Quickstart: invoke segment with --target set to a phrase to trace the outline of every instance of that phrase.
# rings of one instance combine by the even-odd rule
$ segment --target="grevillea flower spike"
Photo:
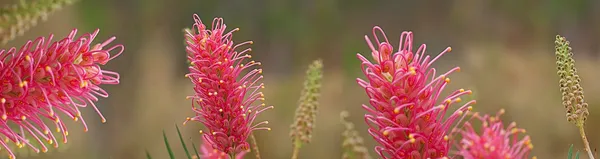
[[[368,131],[380,145],[375,148],[376,152],[383,158],[407,159],[436,158],[447,158],[450,147],[449,132],[457,120],[462,120],[466,114],[466,111],[470,111],[475,101],[468,101],[446,117],[446,113],[451,105],[461,102],[461,95],[471,94],[470,90],[459,89],[440,99],[442,91],[450,81],[448,74],[460,70],[458,66],[438,76],[435,69],[430,67],[439,57],[451,50],[450,46],[433,59],[429,55],[425,55],[426,45],[422,45],[413,53],[413,32],[403,32],[400,37],[399,50],[395,52],[382,29],[374,26],[373,33],[376,44],[375,46],[368,36],[364,36],[372,52],[373,63],[362,55],[357,55],[362,64],[362,70],[367,80],[357,79],[358,84],[365,89],[370,101],[371,107],[363,104],[363,107],[368,113],[364,116],[369,127]],[[377,32],[381,33],[384,39],[379,39]]]
[[[487,115],[482,116],[477,113],[474,113],[472,119],[476,119],[481,121],[481,131],[478,132],[474,129],[471,120],[465,122],[464,127],[459,130],[454,130],[462,136],[458,146],[459,149],[457,155],[467,159],[527,159],[533,147],[530,137],[526,135],[519,140],[519,135],[526,132],[525,129],[517,128],[515,122],[510,123],[506,128],[500,118],[500,116],[505,112],[503,108],[494,116]]]
[[[0,140],[0,144],[7,150],[11,159],[16,157],[8,146],[9,142],[13,142],[19,147],[29,146],[36,152],[40,151],[36,145],[40,145],[41,151],[45,152],[48,150],[42,140],[58,147],[57,139],[51,132],[50,127],[44,123],[44,119],[48,119],[54,122],[57,131],[62,133],[63,143],[67,142],[68,131],[64,122],[57,112],[62,112],[75,121],[81,120],[84,126],[84,131],[89,130],[79,108],[91,105],[100,115],[102,122],[106,121],[94,103],[99,97],[108,97],[108,93],[98,86],[105,84],[119,84],[119,73],[103,70],[100,66],[115,58],[123,52],[123,45],[107,46],[116,38],[112,38],[100,43],[92,43],[100,30],[75,38],[77,30],[73,30],[65,39],[51,43],[54,35],[50,35],[47,39],[43,37],[38,38],[34,41],[29,41],[18,50],[14,48],[0,51],[0,135],[6,140]],[[35,139],[39,144],[30,143],[30,139]]]
[[[254,68],[262,63],[245,60],[251,58],[250,47],[239,52],[235,51],[244,45],[253,43],[251,41],[235,44],[232,40],[232,33],[240,29],[236,29],[228,32],[222,18],[214,18],[211,29],[207,29],[198,16],[198,15],[194,15],[195,22],[194,27],[198,32],[187,32],[187,44],[188,60],[191,61],[190,73],[186,75],[194,85],[195,95],[187,97],[193,99],[192,107],[197,116],[186,119],[186,122],[192,120],[202,122],[209,131],[203,135],[213,147],[234,157],[238,152],[249,150],[249,144],[246,140],[252,131],[261,129],[270,130],[270,128],[260,126],[268,123],[267,120],[253,125],[258,114],[274,107],[270,106],[265,107],[263,93],[259,90],[264,88],[264,84],[259,81],[263,78],[262,69]]]

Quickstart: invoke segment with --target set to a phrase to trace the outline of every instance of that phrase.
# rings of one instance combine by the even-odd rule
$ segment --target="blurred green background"
[[[300,158],[340,158],[343,125],[339,122],[339,111],[348,110],[371,151],[375,143],[367,133],[363,118],[365,112],[360,106],[368,101],[365,91],[356,84],[355,79],[362,76],[356,53],[370,54],[363,36],[370,35],[373,25],[381,26],[395,46],[402,31],[409,30],[415,32],[415,44],[428,43],[428,54],[436,55],[448,46],[453,46],[452,52],[442,57],[434,66],[441,72],[460,65],[462,71],[451,75],[452,81],[447,91],[463,88],[474,90],[473,99],[479,100],[473,110],[485,113],[496,113],[501,107],[506,109],[505,122],[515,121],[531,135],[535,147],[532,153],[540,158],[564,158],[571,143],[579,150],[583,149],[576,127],[566,121],[558,87],[553,44],[556,33],[565,36],[571,41],[590,110],[587,126],[588,137],[592,148],[600,147],[600,81],[599,63],[600,43],[600,0],[448,0],[444,1],[428,0],[413,1],[403,0],[160,0],[83,0],[57,12],[27,33],[6,45],[18,47],[27,40],[53,33],[62,38],[75,27],[82,32],[90,32],[97,28],[101,29],[99,39],[117,36],[115,43],[123,43],[126,49],[122,56],[110,62],[105,68],[121,73],[121,85],[105,86],[111,97],[100,101],[98,105],[109,122],[101,125],[100,120],[91,109],[84,110],[91,130],[85,134],[80,123],[70,122],[70,143],[58,149],[61,153],[36,154],[26,158],[143,159],[145,148],[157,158],[168,158],[161,136],[164,128],[170,137],[179,158],[185,157],[176,139],[175,124],[179,124],[184,135],[199,144],[201,124],[194,123],[181,126],[186,117],[192,116],[191,102],[184,97],[193,94],[191,83],[184,75],[187,71],[182,29],[193,25],[192,14],[197,13],[205,23],[210,23],[214,17],[223,17],[230,29],[241,28],[234,36],[234,41],[254,40],[252,57],[263,64],[265,79],[267,104],[276,107],[260,115],[260,119],[269,120],[272,131],[256,131],[263,159],[288,158],[291,154],[292,146],[288,134],[301,88],[305,69],[312,60],[322,57],[325,67],[321,102],[313,142],[301,149]],[[16,3],[16,0],[2,0],[0,4]]]

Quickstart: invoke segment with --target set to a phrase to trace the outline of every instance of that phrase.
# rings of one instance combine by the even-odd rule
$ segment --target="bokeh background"
[[[362,77],[356,53],[369,53],[363,36],[371,33],[372,26],[379,25],[385,30],[393,44],[397,44],[400,33],[406,29],[415,32],[415,44],[427,43],[429,54],[436,55],[448,46],[453,46],[452,52],[442,57],[434,66],[442,71],[459,65],[462,71],[451,75],[452,81],[448,90],[461,88],[472,89],[475,93],[470,97],[477,100],[474,110],[485,113],[494,113],[502,108],[506,109],[505,122],[515,121],[532,137],[535,147],[532,153],[540,158],[564,158],[571,143],[578,151],[583,149],[576,127],[566,121],[558,87],[553,44],[556,34],[564,35],[571,41],[585,93],[590,106],[590,114],[586,127],[592,149],[600,146],[600,71],[600,0],[448,0],[444,1],[426,0],[414,1],[402,0],[157,0],[82,0],[55,13],[23,36],[1,47],[19,46],[27,40],[53,33],[60,37],[65,36],[72,28],[79,28],[80,32],[90,32],[97,28],[101,29],[99,39],[117,36],[116,43],[123,43],[126,48],[122,56],[110,62],[105,68],[121,73],[121,84],[103,87],[110,92],[110,98],[99,101],[98,105],[109,122],[100,125],[100,120],[91,109],[84,110],[91,131],[83,133],[81,124],[71,122],[69,144],[45,154],[33,154],[23,158],[39,159],[43,158],[54,159],[70,158],[77,159],[142,159],[146,149],[156,158],[168,158],[162,139],[163,130],[167,133],[179,158],[185,157],[176,137],[175,123],[181,127],[186,138],[200,144],[200,124],[194,123],[181,126],[186,117],[192,116],[191,102],[184,97],[193,93],[191,82],[183,76],[188,72],[183,41],[182,29],[193,25],[192,14],[197,13],[207,23],[214,17],[223,17],[230,28],[242,28],[233,35],[236,42],[254,40],[252,59],[263,62],[266,103],[276,107],[260,115],[260,119],[270,121],[271,131],[256,132],[263,159],[289,158],[292,147],[288,134],[302,86],[304,70],[311,61],[320,58],[324,60],[325,70],[321,101],[313,142],[301,150],[300,157],[321,159],[340,158],[343,125],[339,121],[339,111],[348,110],[371,152],[375,143],[367,133],[363,118],[365,111],[359,106],[368,101],[366,94],[355,82],[357,77]],[[0,4],[16,3],[18,0],[2,0]]]

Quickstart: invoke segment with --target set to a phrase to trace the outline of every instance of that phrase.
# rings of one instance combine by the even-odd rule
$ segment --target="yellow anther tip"
[[[395,108],[394,111],[395,114],[399,114],[400,112],[400,108]]]
[[[459,93],[460,91],[461,93],[466,91],[463,89],[459,89]]]
[[[470,111],[472,111],[473,107],[471,106],[470,105],[467,109]]]
[[[383,133],[384,136],[388,136],[390,132],[389,130],[384,130]]]
[[[25,116],[21,116],[21,120],[26,120],[28,118]]]
[[[449,139],[449,138],[446,134],[443,139],[446,141],[450,140]]]
[[[452,51],[452,47],[448,47],[448,50],[449,52]]]
[[[199,134],[203,134],[203,131],[201,130],[199,130]]]
[[[6,99],[4,98],[0,98],[0,103],[4,104],[5,102],[6,104]]]
[[[462,101],[462,99],[460,98],[456,98],[455,100],[457,103]]]
[[[445,82],[448,83],[450,83],[450,78],[445,78]]]

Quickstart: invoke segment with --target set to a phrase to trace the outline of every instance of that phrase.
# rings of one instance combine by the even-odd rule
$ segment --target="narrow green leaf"
[[[573,144],[571,144],[568,152],[568,159],[572,159],[572,156]]]
[[[175,125],[177,130],[178,135],[180,139],[182,146],[184,150],[185,151],[188,158],[188,159],[192,159],[191,155],[190,155],[186,145],[180,132],[180,130],[177,125]]]
[[[199,158],[200,156],[197,150],[198,150],[195,144],[193,143],[195,142],[191,142],[194,150],[197,157]]]
[[[163,129],[163,135],[165,144],[169,154],[170,158],[171,159],[175,159],[173,151],[171,149],[170,145],[169,145],[167,137],[165,132]]]
[[[579,151],[577,151],[575,157],[575,159],[579,159]]]
[[[149,152],[148,151],[147,149],[146,151],[146,155],[147,159],[152,159],[152,158]]]

